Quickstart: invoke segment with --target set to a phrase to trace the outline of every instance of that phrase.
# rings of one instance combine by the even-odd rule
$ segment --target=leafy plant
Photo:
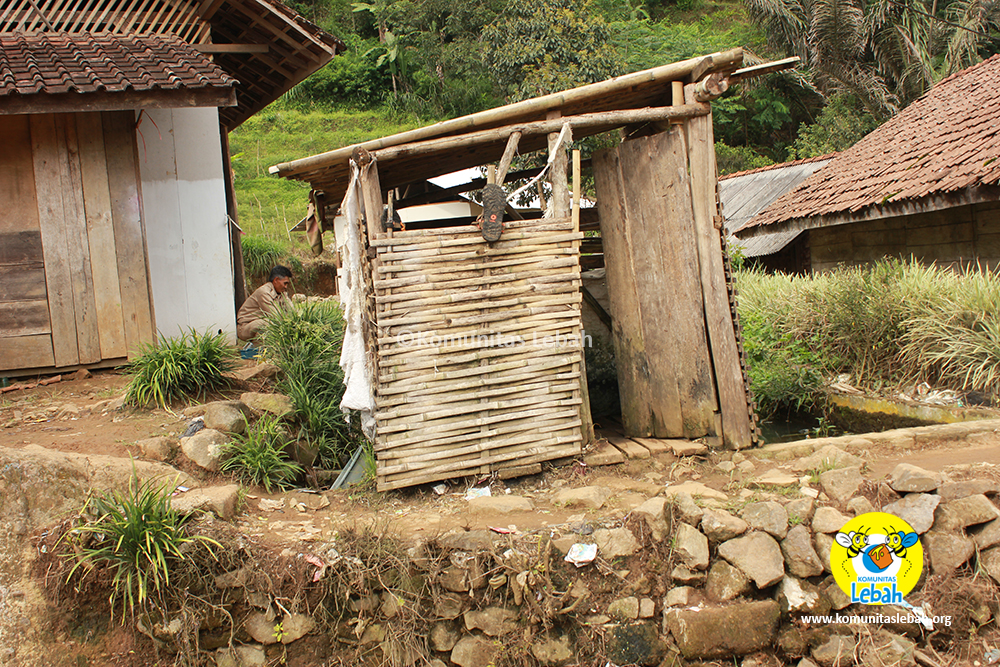
[[[156,405],[164,407],[170,402],[178,398],[195,396],[202,397],[210,391],[228,386],[228,381],[223,374],[235,368],[237,354],[224,334],[201,334],[190,328],[189,333],[173,338],[162,338],[157,342],[145,344],[137,357],[128,364],[127,371],[131,377],[125,396],[125,404],[141,407]]]
[[[248,276],[259,277],[266,277],[274,266],[281,263],[282,259],[287,255],[287,250],[279,243],[263,236],[246,235],[241,238],[241,244],[245,270]]]
[[[112,592],[109,600],[113,614],[118,600],[134,613],[135,606],[144,606],[151,598],[159,597],[170,582],[170,572],[174,563],[185,558],[185,545],[192,543],[219,546],[217,542],[206,536],[187,534],[183,527],[187,517],[172,508],[170,499],[177,482],[158,483],[151,479],[140,481],[134,469],[127,491],[113,490],[90,498],[82,513],[96,517],[66,533],[67,538],[76,541],[78,549],[67,556],[76,560],[67,578],[72,578],[78,569],[107,568],[112,574]]]
[[[269,415],[263,417],[250,427],[245,434],[233,436],[232,440],[223,446],[223,460],[221,470],[234,473],[242,482],[264,487],[268,493],[277,488],[285,488],[293,484],[295,479],[304,471],[300,466],[285,455],[285,447],[288,437],[276,416]]]
[[[339,469],[343,457],[351,452],[364,439],[359,430],[359,420],[355,419],[349,424],[340,408],[345,388],[343,371],[339,364],[343,333],[343,319],[339,305],[331,301],[316,301],[293,305],[290,309],[271,314],[261,340],[273,360],[283,370],[279,387],[290,398],[306,436],[318,449],[319,466]]]

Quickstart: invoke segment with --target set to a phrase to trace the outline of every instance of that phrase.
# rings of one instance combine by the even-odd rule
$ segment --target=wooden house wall
[[[510,466],[521,466],[579,454],[582,448],[580,379],[583,356],[581,341],[579,245],[582,235],[570,219],[507,222],[501,240],[488,246],[475,226],[403,232],[372,241],[379,254],[372,264],[378,335],[376,381],[376,450],[378,488],[387,489],[493,471]]]
[[[997,268],[1000,264],[1000,202],[958,207],[926,213],[811,229],[809,235],[812,268],[814,272],[825,272],[842,265],[864,265],[885,257],[913,257],[922,262],[957,267],[980,261],[984,267]]]
[[[152,339],[153,319],[148,289],[132,112],[0,116],[0,231],[0,371],[70,367],[126,358],[139,344]]]
[[[142,136],[143,151],[140,168],[149,261],[150,280],[158,332],[164,336],[177,336],[192,328],[200,332],[226,332],[235,340],[234,280],[218,109],[210,108],[147,109],[138,129]]]

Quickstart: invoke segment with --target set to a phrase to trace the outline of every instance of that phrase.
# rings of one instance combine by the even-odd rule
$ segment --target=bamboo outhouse
[[[739,49],[672,64],[274,166],[271,173],[310,182],[319,227],[336,227],[348,321],[345,358],[350,362],[346,405],[371,412],[379,488],[388,489],[473,474],[530,472],[544,461],[576,456],[594,436],[588,406],[584,345],[592,343],[581,329],[581,265],[606,265],[624,424],[627,434],[657,438],[708,438],[721,447],[744,448],[753,441],[755,424],[742,365],[732,289],[723,250],[709,100],[739,78],[790,63],[741,70],[742,53]],[[545,175],[552,189],[545,216],[529,219],[508,206],[502,238],[490,244],[471,219],[427,221],[400,229],[392,224],[396,211],[454,197],[458,191],[505,183],[512,156],[543,150],[547,166],[510,175],[512,180]],[[578,160],[569,189],[568,151],[573,140],[620,128],[622,143],[595,155],[590,163],[597,185],[597,208],[581,209]],[[475,166],[489,166],[489,176],[463,188],[435,189],[426,185],[428,178]]]

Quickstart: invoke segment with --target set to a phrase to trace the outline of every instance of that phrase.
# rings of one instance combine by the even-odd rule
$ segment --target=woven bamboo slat
[[[378,488],[387,489],[497,470],[504,467],[578,455],[582,448],[580,383],[581,345],[579,244],[582,237],[570,219],[507,222],[500,242],[486,244],[476,226],[396,232],[389,238],[376,237],[371,244],[378,249],[374,281],[377,328],[376,451]]]

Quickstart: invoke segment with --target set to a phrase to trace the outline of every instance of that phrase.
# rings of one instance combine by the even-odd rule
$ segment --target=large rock
[[[987,480],[969,480],[965,481],[944,483],[937,490],[937,494],[945,501],[955,500],[969,496],[982,494],[991,495],[996,495],[1000,490],[1000,486],[995,482]]]
[[[281,625],[280,640],[282,644],[289,644],[303,637],[311,632],[315,629],[316,623],[314,619],[308,615],[293,613],[282,618]]]
[[[883,629],[879,629],[874,634],[871,641],[864,644],[861,651],[861,664],[865,667],[880,667],[890,665],[894,667],[912,667],[916,666],[915,656],[916,644],[908,638],[891,633]]]
[[[921,493],[935,491],[941,483],[941,475],[907,463],[899,463],[890,475],[889,484],[892,489],[898,492],[905,493],[917,492]]]
[[[765,531],[779,540],[784,538],[788,529],[788,516],[784,506],[772,501],[750,503],[744,507],[741,516],[752,528]]]
[[[796,499],[789,502],[785,505],[785,509],[788,516],[790,524],[799,523],[809,525],[813,519],[815,508],[815,502],[812,498],[806,497],[804,498]]]
[[[784,575],[784,560],[778,543],[767,533],[753,532],[746,536],[730,540],[720,545],[718,549],[719,555],[738,568],[752,580],[758,588],[762,589],[777,583]]]
[[[667,652],[667,645],[659,636],[657,624],[646,621],[622,624],[610,628],[610,635],[607,640],[607,654],[612,664],[653,666],[660,665]]]
[[[984,550],[1000,544],[1000,519],[996,519],[985,524],[972,528],[969,532],[975,543],[978,550]]]
[[[832,546],[835,542],[834,536],[828,534],[818,533],[814,535],[814,543],[816,552],[820,559],[826,572],[832,572],[831,565],[831,554]]]
[[[223,447],[230,439],[220,431],[205,428],[189,437],[180,439],[181,449],[185,456],[200,467],[211,472],[218,472],[223,451]]]
[[[453,648],[450,655],[451,662],[462,667],[488,667],[495,664],[496,658],[503,649],[503,645],[499,642],[490,640],[476,636],[465,636]]]
[[[898,501],[888,504],[883,508],[884,512],[900,518],[907,522],[915,532],[921,535],[927,532],[934,523],[935,511],[941,501],[940,496],[934,494],[918,493],[910,493]]]
[[[815,512],[812,522],[812,528],[815,533],[829,534],[838,532],[850,519],[834,508],[830,507],[820,507]]]
[[[1000,512],[985,495],[978,494],[947,502],[939,505],[935,513],[935,522],[934,526],[936,530],[955,531],[963,529],[969,526],[985,523],[1000,517]]]
[[[495,496],[474,498],[468,501],[468,507],[471,512],[485,512],[502,514],[521,511],[532,511],[534,506],[531,500],[525,497],[509,495],[504,495],[500,496]]]
[[[777,603],[771,599],[766,601],[738,604],[723,608],[711,608],[694,611],[680,610],[668,610],[665,614],[666,624],[685,658],[692,659],[719,658],[747,654],[766,649],[774,642],[780,611]]]
[[[663,540],[667,535],[669,528],[666,518],[666,510],[667,500],[662,497],[655,497],[647,500],[632,510],[632,514],[643,518],[647,525],[654,540],[659,541]]]
[[[780,545],[788,572],[797,577],[806,578],[819,575],[823,572],[823,565],[815,551],[809,530],[804,525],[798,525],[791,528]]]
[[[816,586],[810,583],[791,576],[786,575],[779,584],[775,595],[783,614],[804,614],[823,615],[830,611],[830,603]]]
[[[663,495],[670,498],[682,493],[687,493],[694,497],[699,497],[723,501],[727,501],[728,497],[725,493],[711,488],[699,482],[691,481],[685,481],[683,483],[666,487],[663,491]]]
[[[692,496],[688,493],[678,493],[674,498],[674,509],[677,517],[683,522],[694,526],[698,526],[704,513],[704,509],[697,505]]]
[[[812,649],[812,658],[823,667],[844,667],[853,663],[857,640],[851,635],[835,635],[830,636],[827,641]]]
[[[216,651],[215,663],[216,667],[263,667],[267,664],[266,655],[263,646],[257,645],[237,645],[230,648],[221,648]]]
[[[251,637],[258,643],[267,645],[271,644],[275,644],[279,642],[278,622],[275,620],[268,620],[265,614],[259,611],[252,611],[247,617],[244,622],[244,628]]]
[[[931,530],[922,537],[922,544],[929,554],[932,572],[936,574],[949,574],[967,562],[974,552],[975,548],[973,540],[959,535]]]
[[[612,601],[608,606],[607,615],[614,619],[621,621],[626,621],[635,620],[639,618],[640,604],[639,599],[631,595],[630,597],[622,598]]]
[[[830,498],[839,503],[845,502],[857,493],[864,480],[860,472],[860,468],[856,466],[830,470],[820,473],[819,482],[823,490]]]
[[[496,637],[514,631],[517,627],[518,612],[513,610],[500,607],[489,607],[482,610],[474,610],[466,611],[463,616],[465,624],[467,630],[480,630],[487,635]]]
[[[233,484],[222,486],[194,488],[170,497],[170,503],[172,508],[184,514],[196,511],[209,512],[213,513],[221,519],[230,520],[236,516],[239,502],[240,485]]]
[[[548,636],[540,641],[533,641],[531,647],[532,655],[545,667],[560,667],[574,660],[575,656],[572,649],[569,636],[565,635]]]
[[[856,496],[848,501],[846,508],[856,516],[876,511],[875,507],[872,504],[865,496]]]
[[[432,624],[428,639],[430,646],[434,651],[444,652],[451,651],[461,638],[461,633],[457,630],[452,622],[443,621],[439,621]]]
[[[599,486],[590,486],[587,487],[564,489],[557,492],[553,498],[553,503],[557,505],[562,505],[568,507],[584,507],[594,509],[598,509],[603,506],[612,493],[608,488]]]
[[[991,578],[1000,585],[1000,548],[992,548],[981,552],[979,556],[979,563]]]
[[[705,510],[701,523],[701,530],[714,544],[727,541],[745,533],[749,527],[747,522],[723,510]]]
[[[598,553],[602,558],[609,559],[621,556],[628,556],[634,554],[642,547],[628,528],[617,528],[615,529],[601,529],[595,530],[592,536],[593,540],[598,546]]]
[[[294,407],[290,398],[281,394],[252,392],[248,392],[241,395],[240,400],[245,405],[253,412],[257,414],[269,413],[278,417],[283,417],[293,414]]]
[[[176,439],[165,436],[158,436],[141,440],[136,442],[143,457],[156,461],[171,461],[177,452],[179,443]]]
[[[217,401],[205,405],[204,422],[205,428],[212,429],[229,434],[241,434],[245,432],[247,427],[247,415],[249,411],[246,405],[238,401]]]
[[[729,601],[751,592],[751,584],[749,578],[739,569],[731,565],[724,560],[720,559],[714,562],[709,571],[705,587],[705,592],[711,599],[721,602]],[[683,606],[687,604],[686,598],[680,605],[667,605],[670,606]],[[682,588],[690,590],[686,587]]]
[[[684,564],[691,569],[700,570],[707,569],[709,562],[709,543],[705,535],[686,523],[679,523],[674,534],[674,549]]]

